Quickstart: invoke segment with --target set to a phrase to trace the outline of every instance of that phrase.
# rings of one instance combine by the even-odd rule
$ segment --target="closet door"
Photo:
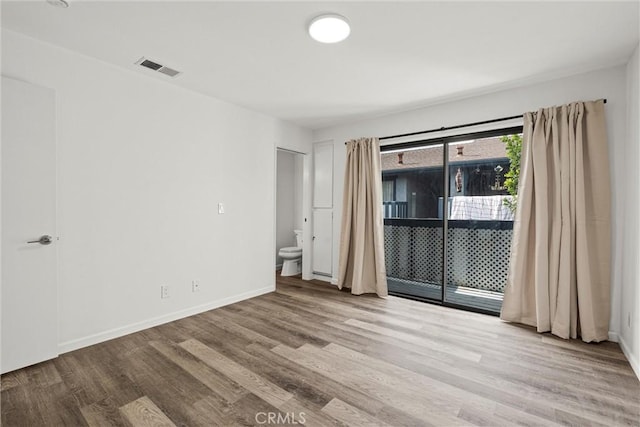
[[[333,209],[333,142],[314,143],[314,181],[313,204],[314,209]]]
[[[314,144],[313,155],[314,170],[313,175],[314,179],[313,206],[313,254],[312,269],[314,274],[331,277],[333,273],[332,267],[333,221],[333,141]]]
[[[315,209],[313,216],[314,231],[313,240],[313,273],[332,277],[332,243],[333,221],[333,211],[326,209]]]

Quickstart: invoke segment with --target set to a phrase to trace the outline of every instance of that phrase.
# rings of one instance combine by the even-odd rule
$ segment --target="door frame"
[[[449,220],[448,209],[449,187],[449,148],[451,144],[472,139],[479,139],[516,133],[522,133],[523,125],[514,126],[499,127],[460,134],[454,134],[393,144],[388,144],[381,146],[381,153],[388,151],[398,151],[406,149],[434,146],[443,145],[442,171],[443,191],[442,244],[442,266],[441,275],[440,298],[436,299],[395,292],[390,292],[391,295],[424,302],[495,316],[500,314],[492,311],[485,310],[481,308],[453,303],[446,299],[448,256],[447,257]]]
[[[302,280],[309,280],[314,279],[311,270],[312,250],[311,237],[312,233],[311,202],[310,180],[311,178],[311,156],[307,153],[276,145],[273,152],[273,162],[274,166],[273,183],[274,194],[273,201],[273,211],[274,215],[273,228],[273,252],[272,256],[273,260],[278,250],[276,246],[277,220],[277,174],[278,170],[277,159],[277,153],[280,151],[302,156],[303,163],[302,180],[302,237],[303,241],[302,272]]]

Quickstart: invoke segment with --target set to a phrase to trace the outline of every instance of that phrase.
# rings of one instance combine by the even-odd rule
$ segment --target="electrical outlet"
[[[164,299],[169,298],[169,287],[166,285],[161,285],[161,299]]]
[[[199,292],[200,290],[200,281],[198,280],[192,280],[192,292]]]

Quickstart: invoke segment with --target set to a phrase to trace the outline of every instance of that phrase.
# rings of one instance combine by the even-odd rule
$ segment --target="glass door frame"
[[[523,125],[482,131],[431,138],[393,144],[389,144],[381,145],[380,149],[381,153],[388,151],[396,151],[404,149],[412,149],[437,145],[443,145],[443,157],[442,161],[443,177],[443,204],[442,227],[442,262],[440,299],[435,299],[396,292],[389,292],[389,294],[401,297],[463,310],[496,316],[499,316],[499,313],[476,307],[459,304],[447,301],[446,297],[448,256],[447,258],[449,221],[448,203],[449,195],[449,146],[454,143],[474,139],[479,139],[516,134],[522,134],[523,130]]]

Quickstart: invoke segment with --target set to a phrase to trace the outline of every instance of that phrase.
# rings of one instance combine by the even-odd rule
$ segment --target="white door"
[[[315,143],[313,147],[314,159],[314,176],[313,199],[313,208],[333,208],[333,141],[328,142]]]
[[[333,212],[329,209],[314,209],[313,214],[313,263],[312,265],[313,273],[328,276],[332,276],[332,244],[333,222]]]
[[[1,348],[0,371],[4,373],[53,358],[57,356],[57,266],[55,217],[56,201],[55,95],[52,90],[2,77],[1,188],[1,280]]]
[[[313,147],[314,178],[313,183],[313,227],[312,270],[314,274],[331,277],[333,273],[332,266],[333,200],[333,141],[315,143]]]

